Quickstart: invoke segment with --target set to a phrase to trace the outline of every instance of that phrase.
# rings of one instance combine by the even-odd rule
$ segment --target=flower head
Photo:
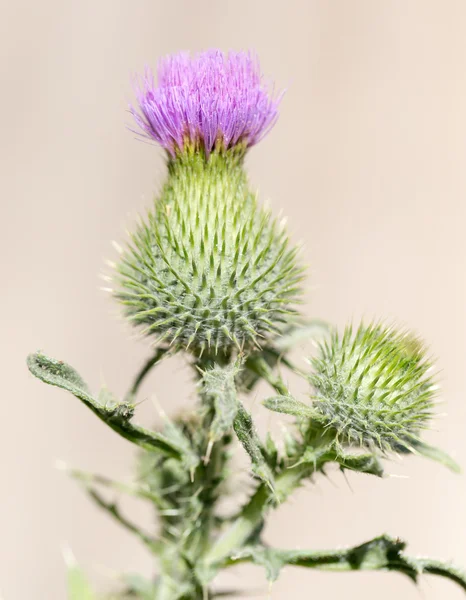
[[[257,57],[253,53],[233,52],[226,54],[219,50],[211,50],[191,56],[187,53],[181,53],[166,57],[160,61],[158,69],[158,86],[154,84],[153,72],[148,68],[135,86],[138,108],[129,107],[142,136],[156,141],[172,155],[189,144],[202,147],[207,155],[217,146],[227,149],[240,144],[252,146],[265,136],[276,122],[281,95],[276,96],[263,81]]]
[[[368,326],[361,325],[355,332],[348,326],[342,337],[335,333],[330,341],[321,344],[319,355],[311,361],[315,371],[310,380],[316,392],[313,405],[317,416],[327,427],[335,429],[340,441],[372,448],[378,447],[383,450],[408,451],[419,446],[419,432],[426,428],[432,415],[436,390],[430,371],[432,366],[427,357],[422,343],[410,333],[379,324],[372,324]]]
[[[204,351],[214,354],[231,352],[235,348],[248,352],[267,338],[277,334],[288,316],[296,313],[294,306],[301,294],[302,270],[296,258],[297,249],[290,245],[284,227],[273,219],[269,211],[259,206],[255,194],[249,190],[241,159],[237,153],[213,152],[207,161],[200,152],[188,152],[171,162],[168,181],[148,218],[141,222],[118,266],[118,298],[131,322],[142,327],[144,333],[171,345],[175,349],[185,349],[201,356]]]

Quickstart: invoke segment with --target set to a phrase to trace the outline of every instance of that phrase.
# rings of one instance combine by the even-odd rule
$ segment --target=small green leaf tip
[[[316,418],[326,427],[334,429],[339,440],[343,443],[377,449],[383,451],[413,452],[420,442],[419,435],[421,430],[426,429],[433,413],[436,386],[430,373],[432,365],[427,357],[422,343],[409,332],[380,324],[361,325],[355,332],[350,325],[341,336],[335,331],[329,339],[320,344],[318,356],[310,361],[315,371],[309,378],[316,392],[313,404]]]
[[[288,316],[296,312],[293,307],[299,296],[302,271],[296,264],[296,248],[290,248],[286,233],[267,211],[258,206],[255,196],[249,189],[243,166],[243,151],[235,150],[213,152],[208,159],[200,152],[185,152],[169,162],[168,180],[147,219],[140,223],[118,266],[119,289],[115,294],[123,306],[127,317],[145,333],[178,349],[190,349],[194,354],[228,352],[234,347],[245,351],[260,344],[261,339],[275,334]]]

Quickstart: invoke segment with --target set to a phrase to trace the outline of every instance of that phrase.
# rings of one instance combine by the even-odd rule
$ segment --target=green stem
[[[265,359],[261,357],[256,357],[252,356],[246,361],[247,368],[258,376],[262,378],[276,391],[281,395],[289,396],[289,392],[288,388],[280,376],[276,375]]]
[[[211,566],[221,562],[231,554],[234,550],[242,547],[261,524],[268,509],[286,500],[289,496],[300,484],[303,478],[308,477],[313,473],[318,465],[300,464],[283,471],[275,480],[275,486],[272,491],[266,484],[261,484],[244,508],[229,530],[220,537],[205,557],[206,565]]]
[[[132,402],[136,395],[140,386],[153,367],[161,361],[167,353],[169,349],[162,347],[156,349],[154,356],[147,360],[135,378],[131,387],[125,396],[124,399],[125,402]]]
[[[99,506],[107,512],[126,529],[134,534],[154,553],[158,553],[160,550],[160,543],[156,540],[140,530],[140,528],[123,516],[119,509],[115,503],[106,501],[96,490],[88,486],[86,489],[89,495],[96,503]]]
[[[163,497],[154,493],[150,490],[142,487],[131,484],[127,484],[113,480],[103,475],[91,473],[75,469],[68,469],[68,474],[76,480],[83,484],[87,488],[93,484],[104,486],[129,495],[150,501],[162,511],[167,511],[172,508],[170,504],[165,501]]]
[[[397,571],[410,577],[413,581],[417,581],[419,575],[425,573],[445,577],[457,583],[462,589],[466,591],[466,574],[456,567],[436,560],[410,557],[405,555],[404,551],[406,543],[397,538],[391,538],[385,534],[374,539],[354,547],[344,549],[320,551],[310,550],[283,550],[260,546],[252,546],[236,556],[231,556],[223,566],[229,566],[244,562],[252,562],[267,567],[269,579],[273,580],[278,577],[282,568],[289,565],[332,571],[379,570]]]

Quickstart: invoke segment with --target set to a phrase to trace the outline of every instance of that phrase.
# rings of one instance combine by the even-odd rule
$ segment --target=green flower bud
[[[227,150],[215,150],[207,159],[204,153],[187,149],[168,162],[169,175],[160,197],[146,219],[140,223],[118,267],[120,288],[117,295],[132,322],[143,327],[144,334],[153,335],[177,348],[190,348],[198,354],[208,349],[227,351],[234,346],[245,349],[257,345],[260,338],[276,332],[300,294],[301,269],[296,265],[296,249],[290,248],[286,234],[266,210],[258,206],[255,195],[250,191],[243,167],[244,147]]]
[[[436,389],[430,374],[431,364],[426,356],[422,343],[409,332],[401,331],[379,324],[372,324],[368,326],[361,325],[354,333],[351,327],[347,327],[342,337],[335,332],[330,340],[321,344],[318,356],[310,361],[315,371],[310,380],[316,391],[313,405],[317,418],[327,427],[334,430],[339,440],[350,445],[355,444],[373,449],[379,448],[383,451],[411,451],[418,444],[420,431],[426,428],[432,414]]]

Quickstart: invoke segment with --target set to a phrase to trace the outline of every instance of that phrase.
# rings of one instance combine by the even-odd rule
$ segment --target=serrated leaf
[[[241,403],[238,403],[238,409],[234,424],[234,429],[239,440],[250,457],[254,474],[272,489],[274,488],[274,475],[272,470],[265,459],[266,453],[264,452],[263,445],[257,433],[251,416]]]
[[[384,473],[383,467],[376,455],[369,453],[353,453],[345,452],[343,448],[335,446],[333,441],[327,444],[319,444],[315,446],[311,445],[306,448],[296,465],[305,464],[313,465],[315,470],[318,464],[322,465],[329,462],[333,462],[337,463],[342,471],[346,470],[350,470],[382,477]]]
[[[116,403],[112,402],[104,404],[91,395],[87,386],[77,372],[68,364],[48,357],[40,352],[29,355],[27,362],[28,368],[33,375],[42,381],[70,392],[81,401],[112,429],[126,439],[149,451],[157,450],[182,461],[186,456],[186,449],[160,433],[150,431],[130,422],[134,412],[134,406],[126,402]],[[192,456],[188,457],[191,465]],[[109,397],[105,391],[105,399]]]
[[[211,369],[204,372],[201,384],[203,388],[203,393],[209,397],[212,401],[215,413],[210,429],[210,437],[213,442],[220,440],[223,436],[231,431],[238,409],[238,401],[235,382],[235,378],[240,370],[240,366],[238,362],[226,367],[215,366]]]
[[[312,408],[290,396],[281,395],[266,399],[262,404],[268,409],[275,412],[291,415],[300,418],[312,418],[315,413]]]
[[[228,564],[234,564],[249,561],[264,567],[269,580],[274,581],[284,566],[289,565],[333,571],[378,570],[384,570],[397,571],[406,575],[415,582],[422,573],[430,573],[447,578],[457,583],[462,589],[466,591],[466,574],[454,566],[431,559],[407,557],[404,553],[406,544],[400,540],[383,535],[370,541],[351,548],[327,551],[283,550],[270,548],[260,545],[251,547],[247,547],[230,557]]]

